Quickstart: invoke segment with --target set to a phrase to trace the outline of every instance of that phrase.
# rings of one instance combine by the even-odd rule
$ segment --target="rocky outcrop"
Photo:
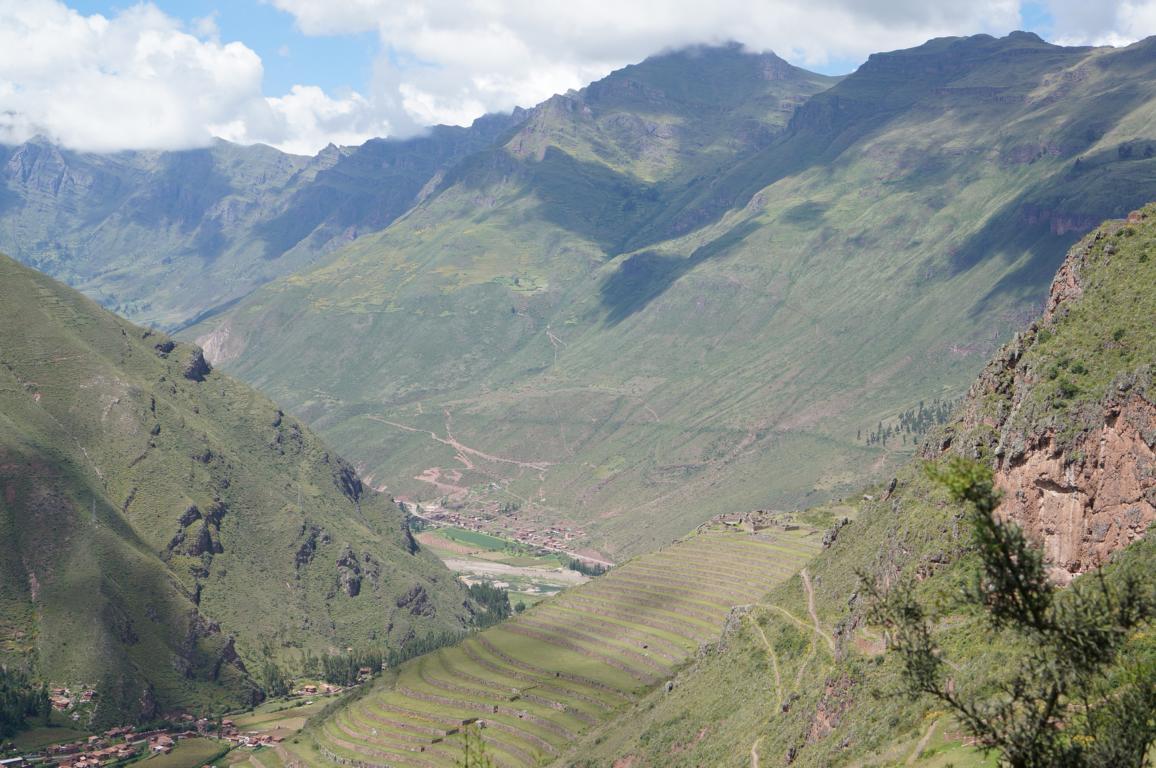
[[[338,575],[337,579],[339,588],[349,597],[355,597],[360,594],[362,581],[362,573],[357,556],[349,545],[346,545],[336,562]]]
[[[1042,547],[1054,578],[1059,584],[1105,563],[1112,553],[1141,537],[1156,518],[1156,409],[1152,395],[1153,361],[1134,361],[1132,369],[1117,371],[1108,389],[1097,399],[1086,399],[1058,419],[1033,400],[1033,392],[1048,376],[1029,360],[1033,347],[1049,334],[1090,289],[1085,276],[1091,261],[1118,258],[1115,236],[1126,224],[1117,222],[1106,224],[1072,249],[1053,281],[1041,320],[999,351],[969,391],[958,420],[942,431],[940,440],[925,444],[924,456],[931,459],[947,450],[964,455],[994,457],[996,485],[1004,496],[998,513],[1020,525]],[[1145,212],[1130,215],[1129,224],[1142,223]]]
[[[299,578],[301,569],[311,563],[319,546],[327,545],[332,540],[327,531],[317,525],[310,525],[306,523],[302,525],[301,536],[303,540],[295,554],[295,565]]]
[[[837,678],[826,680],[823,693],[808,726],[806,744],[813,744],[830,735],[839,725],[844,715],[852,706],[854,682],[846,673]]]
[[[1041,543],[1059,581],[1103,564],[1111,553],[1140,537],[1156,517],[1156,409],[1150,401],[1136,394],[1106,406],[1102,426],[1068,448],[1060,449],[1051,435],[1013,462],[1001,465],[996,476],[997,486],[1005,494],[1000,512],[1021,524],[1030,536]]]
[[[334,482],[343,494],[351,501],[355,503],[359,502],[364,493],[364,486],[355,469],[342,459],[338,458],[335,463],[334,476]]]
[[[178,523],[181,528],[184,528],[190,525],[194,522],[201,519],[201,513],[196,505],[189,505],[179,519]]]
[[[407,609],[413,616],[434,616],[436,609],[422,585],[415,585],[395,601],[398,608]]]
[[[213,370],[205,358],[203,352],[199,347],[193,347],[188,359],[183,369],[182,374],[186,379],[196,382],[203,382],[208,375]]]

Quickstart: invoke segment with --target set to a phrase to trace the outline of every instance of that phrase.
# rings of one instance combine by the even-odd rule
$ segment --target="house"
[[[305,685],[303,688],[304,693],[308,695],[312,695],[318,693],[318,687],[315,685]]]
[[[28,762],[22,757],[14,757],[12,758],[0,759],[0,768],[25,768],[28,766]]]
[[[172,737],[166,734],[161,734],[150,740],[149,744],[150,752],[157,753],[163,753],[167,754],[172,751],[174,745],[174,741]]]

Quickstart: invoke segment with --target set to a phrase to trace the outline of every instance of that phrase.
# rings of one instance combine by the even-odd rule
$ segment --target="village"
[[[169,755],[184,741],[192,739],[217,743],[221,755],[232,749],[274,747],[295,735],[299,729],[285,726],[274,721],[274,727],[257,727],[246,721],[253,719],[238,715],[214,719],[182,713],[167,715],[167,727],[139,730],[131,725],[111,728],[102,733],[48,746],[16,755],[0,755],[0,768],[93,768],[126,765],[143,761],[153,755]],[[291,714],[310,708],[318,700],[337,696],[352,688],[322,683],[301,686],[273,704],[281,706]],[[50,701],[54,711],[75,722],[79,718],[78,705],[92,705],[98,698],[96,690],[86,689],[75,693],[66,688],[57,687],[50,690]],[[359,669],[358,685],[373,677],[373,669]]]
[[[399,497],[395,501],[403,511],[426,524],[436,527],[449,526],[477,532],[509,540],[520,545],[546,553],[558,554],[607,566],[614,565],[611,562],[573,551],[575,543],[585,540],[586,532],[582,528],[558,525],[539,528],[519,519],[517,509],[493,505],[480,509],[453,508],[433,502],[419,504]]]

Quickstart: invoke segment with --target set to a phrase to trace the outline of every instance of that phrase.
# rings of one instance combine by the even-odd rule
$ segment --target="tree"
[[[946,488],[953,501],[964,506],[980,566],[971,585],[964,590],[963,607],[978,608],[992,631],[1012,633],[1023,650],[1009,676],[995,680],[995,694],[958,691],[932,631],[932,618],[917,600],[910,582],[883,592],[872,579],[864,579],[871,598],[871,619],[887,629],[889,649],[900,656],[906,690],[915,697],[929,696],[947,706],[981,745],[1000,754],[1002,764],[1014,768],[1119,768],[1143,766],[1156,737],[1156,661],[1149,652],[1123,661],[1122,654],[1153,622],[1156,611],[1156,588],[1150,562],[1085,575],[1067,589],[1059,589],[1048,579],[1041,551],[1030,545],[1019,527],[994,516],[999,500],[990,469],[974,461],[953,458],[941,467],[929,464],[929,475]]]
[[[484,740],[481,735],[480,729],[477,724],[471,724],[463,727],[462,754],[462,759],[456,763],[455,768],[496,768],[494,761],[488,756]]]
[[[271,659],[267,658],[263,661],[261,668],[261,686],[267,696],[273,698],[284,696],[289,693],[289,685],[281,669]]]

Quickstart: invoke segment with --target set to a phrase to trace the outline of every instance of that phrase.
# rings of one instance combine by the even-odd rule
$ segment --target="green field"
[[[401,668],[396,679],[330,717],[313,733],[321,753],[370,765],[453,766],[459,755],[458,730],[466,721],[481,718],[486,745],[502,766],[532,766],[561,753],[576,737],[605,722],[669,678],[706,642],[716,638],[733,605],[749,602],[794,573],[817,550],[819,536],[812,528],[789,531],[776,529],[753,535],[713,530],[628,562],[605,576],[571,590],[503,624],[468,638],[461,644],[412,661]]]
[[[1,743],[11,743],[16,750],[22,752],[38,750],[48,745],[72,741],[87,738],[89,733],[67,727],[55,726],[49,727],[35,727],[18,733],[10,739]]]
[[[171,753],[153,755],[136,764],[143,768],[196,768],[211,763],[231,750],[231,745],[227,742],[204,738],[179,739]]]
[[[497,551],[504,551],[511,547],[512,542],[480,532],[454,527],[439,528],[440,534],[452,541],[486,550]]]
[[[280,729],[299,730],[304,726],[306,720],[317,713],[334,700],[334,696],[317,695],[306,699],[297,700],[293,702],[277,701],[264,704],[250,712],[234,718],[235,726],[242,731],[257,731],[262,732]]]

